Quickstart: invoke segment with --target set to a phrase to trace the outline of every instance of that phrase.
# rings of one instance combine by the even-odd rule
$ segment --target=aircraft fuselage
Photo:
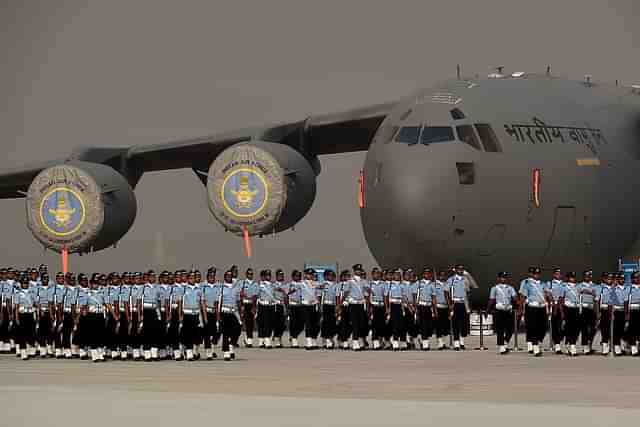
[[[517,281],[530,265],[539,265],[548,272],[553,266],[580,272],[587,267],[599,271],[615,269],[618,258],[630,254],[640,228],[640,193],[636,190],[640,177],[637,173],[640,157],[640,95],[632,88],[578,82],[545,76],[513,77],[450,81],[431,89],[423,90],[402,102],[383,122],[373,140],[365,161],[365,207],[360,210],[364,233],[373,255],[383,267],[447,266],[455,262],[463,262],[483,289],[476,297],[483,299],[497,272],[509,270]]]

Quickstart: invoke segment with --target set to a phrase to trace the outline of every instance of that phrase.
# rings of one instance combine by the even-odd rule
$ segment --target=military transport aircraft
[[[596,83],[589,77],[576,82],[544,73],[505,73],[501,70],[486,77],[452,79],[398,101],[340,113],[314,116],[288,123],[260,126],[188,140],[124,148],[87,147],[75,151],[67,158],[0,172],[0,198],[26,197],[28,227],[47,249],[79,253],[106,248],[116,243],[130,229],[136,215],[135,186],[144,172],[191,167],[205,187],[211,212],[224,229],[245,237],[279,232],[294,226],[309,210],[314,200],[321,155],[368,150],[360,178],[359,202],[364,233],[372,254],[382,266],[437,266],[462,261],[480,284],[488,285],[498,270],[510,270],[519,275],[531,264],[572,269],[590,266],[596,269],[614,269],[618,257],[631,255],[640,230],[640,174],[640,86]]]

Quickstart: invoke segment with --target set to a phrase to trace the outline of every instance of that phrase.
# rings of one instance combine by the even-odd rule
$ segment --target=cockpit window
[[[401,128],[397,135],[395,139],[398,142],[409,144],[417,144],[420,132],[420,126],[406,126]]]
[[[481,150],[481,147],[472,127],[473,126],[467,125],[462,125],[456,127],[459,139],[463,142],[468,144],[472,147],[478,150]]]
[[[465,116],[463,112],[459,109],[457,108],[455,108],[449,111],[451,115],[454,120],[460,120],[465,118]]]
[[[481,123],[475,125],[477,131],[481,141],[484,147],[485,151],[490,152],[502,152],[501,146],[494,131],[489,124],[479,124]]]
[[[427,127],[425,126],[422,131],[420,142],[423,144],[437,143],[441,142],[454,141],[455,139],[452,127]]]

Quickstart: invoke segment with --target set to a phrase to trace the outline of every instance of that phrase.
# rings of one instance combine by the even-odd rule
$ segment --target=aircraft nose
[[[393,151],[378,154],[376,158],[384,158],[384,162],[368,162],[374,174],[367,196],[367,208],[363,210],[362,221],[369,244],[376,247],[375,253],[385,253],[384,261],[389,260],[386,264],[401,264],[418,265],[427,260],[441,262],[454,255],[446,252],[453,249],[451,241],[456,230],[455,219],[459,206],[460,177],[457,164],[460,158],[466,158],[466,152],[458,153],[456,148],[426,146],[418,144],[414,146],[392,147]],[[404,248],[413,248],[421,253],[408,253]]]

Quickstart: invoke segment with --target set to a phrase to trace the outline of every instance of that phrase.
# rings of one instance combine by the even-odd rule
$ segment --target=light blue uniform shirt
[[[167,284],[162,284],[158,286],[158,287],[160,302],[160,306],[161,312],[165,312],[166,310],[166,305],[169,300],[169,298],[171,290],[171,286]]]
[[[104,293],[102,289],[95,289],[97,290],[90,289],[83,293],[83,295],[79,296],[79,305],[87,305],[89,313],[101,314],[104,313],[104,306],[105,302]]]
[[[348,298],[349,304],[363,304],[365,301],[366,284],[364,280],[360,280],[354,278],[348,282]]]
[[[543,307],[545,304],[545,295],[544,284],[539,280],[529,278],[522,281],[521,286],[519,293],[525,297],[528,305],[535,307]]]
[[[553,279],[549,282],[547,282],[546,289],[550,295],[554,303],[558,303],[559,299],[563,295],[565,283],[560,280]]]
[[[275,288],[273,283],[269,281],[260,281],[258,287],[258,303],[265,305],[270,305],[275,303]]]
[[[597,290],[595,285],[591,282],[583,282],[577,285],[577,286],[582,303],[584,308],[593,308],[596,301]]]
[[[290,292],[289,296],[289,304],[294,305],[301,304],[302,302],[302,293],[300,285],[301,282],[297,282],[293,281],[289,283],[287,288],[289,293]]]
[[[54,289],[52,297],[52,302],[56,305],[62,304],[64,299],[64,297],[66,290],[64,285],[53,284],[54,288]]]
[[[406,302],[406,294],[403,286],[401,282],[392,281],[388,289],[388,296],[391,303],[401,303]]]
[[[564,299],[564,305],[568,307],[577,307],[579,303],[579,290],[578,285],[569,283],[565,283],[563,295]]]
[[[185,286],[181,284],[173,284],[169,293],[169,302],[171,309],[178,309],[178,302],[181,301],[184,294]]]
[[[430,306],[432,305],[432,298],[435,294],[434,281],[422,279],[416,283],[416,298],[418,298],[417,304],[421,305]]]
[[[465,277],[461,275],[456,274],[448,279],[447,284],[451,297],[454,302],[465,302],[467,298],[467,281]]]
[[[510,311],[512,308],[513,299],[517,296],[515,289],[511,285],[507,284],[495,284],[490,290],[489,298],[495,300],[496,304],[496,309],[503,311]]]
[[[3,306],[9,302],[10,302],[13,296],[14,290],[14,284],[7,281],[2,281],[4,282],[0,282],[0,297],[2,301],[1,302]]]
[[[302,303],[304,305],[312,305],[316,304],[316,293],[315,286],[314,282],[308,280],[304,280],[298,284],[300,290]]]
[[[30,313],[34,311],[34,305],[35,299],[33,293],[28,289],[18,289],[14,294],[14,299],[13,303],[16,305],[19,305],[19,313]]]
[[[131,285],[124,284],[119,287],[119,296],[118,294],[119,302],[119,310],[124,313],[126,310],[125,304],[130,304],[131,289]],[[135,301],[131,301],[132,302],[135,306]],[[135,307],[130,307],[131,310]]]
[[[610,303],[610,299],[611,287],[605,283],[603,283],[599,285],[599,292],[598,299],[600,303],[601,306],[608,306]]]
[[[447,286],[446,283],[441,281],[437,280],[434,285],[434,293],[436,297],[436,304],[442,306],[448,305],[448,303],[445,292],[447,290]],[[445,307],[440,307],[443,308]]]
[[[217,307],[220,294],[220,289],[222,285],[219,283],[213,283],[205,282],[201,289],[202,291],[202,296],[206,306],[208,312],[213,312]]]
[[[77,305],[77,302],[80,288],[78,287],[65,286],[64,299],[63,304],[63,308],[65,312],[71,312],[72,306]]]
[[[414,284],[414,283],[407,281],[402,281],[401,283],[403,286],[404,296],[405,300],[409,303],[414,303],[414,294],[416,290]]]
[[[243,293],[243,303],[252,303],[252,298],[258,296],[258,283],[253,280],[243,279],[241,283],[240,287]]]
[[[285,302],[286,296],[287,284],[283,282],[275,282],[273,285],[274,289],[273,291],[274,303],[277,304],[284,304]]]
[[[630,288],[628,299],[629,303],[629,308],[633,310],[637,310],[640,309],[640,285],[632,285]]]
[[[40,305],[43,312],[49,312],[49,304],[53,304],[53,296],[55,292],[55,285],[50,284],[46,287],[41,285],[38,290],[37,297],[35,303]]]
[[[200,302],[202,297],[201,290],[195,285],[188,285],[184,287],[184,293],[182,297],[182,304],[183,312],[190,314],[197,314],[199,310],[200,306]],[[187,313],[187,311],[191,311],[193,313]]]
[[[628,291],[623,287],[618,286],[614,286],[610,291],[610,303],[614,305],[618,309],[623,308],[626,301],[628,297]]]
[[[338,286],[335,282],[325,281],[317,287],[321,290],[320,298],[324,305],[335,305],[337,293]]]
[[[120,291],[120,287],[118,286],[110,285],[110,286],[106,288],[106,294],[105,301],[107,304],[111,304],[114,305],[119,302]]]
[[[161,295],[161,291],[160,287],[156,284],[151,284],[147,283],[149,284],[144,285],[141,296],[143,305],[143,309],[157,309],[160,307]]]
[[[234,311],[234,312],[238,310],[238,305],[240,301],[240,287],[225,283],[221,288],[222,296],[222,301],[223,311]]]
[[[382,305],[384,302],[384,298],[386,294],[387,290],[387,284],[383,281],[371,281],[369,285],[370,289],[370,293],[371,301],[373,305]]]

